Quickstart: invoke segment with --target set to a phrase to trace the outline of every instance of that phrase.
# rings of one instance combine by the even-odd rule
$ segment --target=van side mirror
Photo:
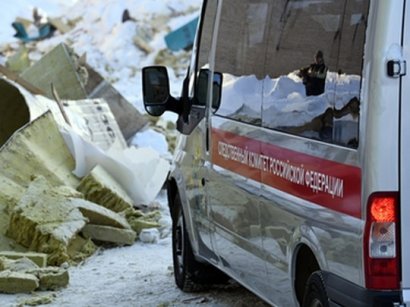
[[[144,106],[146,110],[150,115],[155,116],[159,116],[163,114],[167,109],[167,104],[170,99],[169,77],[166,68],[162,66],[151,66],[147,67],[144,67],[142,71],[143,93]]]
[[[210,71],[207,69],[201,69],[198,78],[197,82],[196,97],[198,104],[204,106],[206,105],[209,77]],[[213,83],[212,108],[214,113],[219,107],[221,101],[222,81],[222,74],[218,72],[214,72],[213,77]]]

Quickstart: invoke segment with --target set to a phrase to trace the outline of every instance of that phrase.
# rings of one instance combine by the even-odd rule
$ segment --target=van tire
[[[312,273],[307,281],[302,306],[305,307],[329,307],[329,301],[326,289],[323,281],[323,277],[321,271],[317,271]]]
[[[172,209],[172,245],[173,257],[174,275],[176,284],[183,292],[193,292],[203,290],[208,285],[224,282],[229,278],[216,268],[208,264],[199,262],[195,259],[188,233],[186,230],[186,225],[179,195],[177,194],[175,197]]]

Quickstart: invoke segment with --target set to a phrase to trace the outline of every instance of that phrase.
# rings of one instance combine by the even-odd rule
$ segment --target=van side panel
[[[410,139],[409,135],[410,129],[410,79],[409,68],[407,68],[406,75],[401,78],[401,100],[400,123],[401,124],[400,139],[400,191],[401,213],[401,230],[402,238],[401,242],[402,260],[402,277],[403,299],[409,307],[410,303],[410,262],[408,261],[410,258],[410,240],[407,239],[407,234],[410,232],[408,220],[410,216],[410,192],[409,188],[410,178]],[[410,64],[410,5],[409,1],[406,1],[405,20],[404,26],[403,58],[407,63],[408,67]]]

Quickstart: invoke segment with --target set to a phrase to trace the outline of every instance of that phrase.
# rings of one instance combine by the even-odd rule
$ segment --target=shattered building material
[[[133,230],[139,235],[143,229],[156,228],[160,228],[161,226],[158,221],[159,221],[161,215],[158,210],[153,211],[145,215],[142,211],[132,208],[124,210],[121,214],[124,215]]]
[[[0,273],[0,292],[13,294],[16,293],[28,293],[33,291],[38,288],[39,284],[38,279],[34,275],[6,270],[1,272]]]
[[[86,237],[94,240],[113,243],[121,245],[130,245],[134,244],[137,236],[134,230],[128,229],[121,229],[113,227],[89,224],[87,224],[82,230],[82,234]]]
[[[85,100],[63,100],[62,104],[72,128],[76,132],[82,136],[88,141],[105,150],[112,148],[119,149],[123,149],[127,147],[127,144],[110,108],[104,99],[87,99]]]
[[[45,267],[47,264],[47,254],[43,253],[29,252],[25,252],[5,251],[0,251],[0,259],[5,258],[13,260],[21,259],[22,258],[26,258],[30,260],[35,263],[38,267]]]
[[[139,131],[148,124],[147,119],[139,113],[137,109],[129,102],[108,82],[96,71],[91,67],[89,65],[85,64],[88,74],[88,81],[85,87],[88,98],[103,98],[108,104],[122,132],[125,139],[128,140],[134,136]]]
[[[24,45],[22,45],[16,52],[15,54],[7,58],[6,64],[7,68],[13,72],[18,73],[20,73],[29,67],[31,63],[29,57],[29,49]]]
[[[85,199],[100,205],[115,212],[120,212],[133,207],[133,202],[126,192],[114,178],[101,166],[96,166],[90,173],[90,174],[82,179],[77,189],[79,191],[85,195]]]
[[[73,28],[72,26],[67,23],[66,23],[60,18],[51,18],[49,17],[48,19],[49,23],[53,26],[62,34],[64,34],[70,32]]]
[[[110,226],[119,228],[124,229],[131,229],[131,227],[128,223],[124,217],[108,209],[91,202],[81,199],[69,199],[65,202],[74,208],[78,209],[87,220],[88,223],[105,226]]]
[[[4,257],[0,257],[0,271],[9,270],[9,271],[18,272],[22,272],[24,273],[30,270],[37,269],[40,267],[35,263],[29,259],[25,257],[19,258],[15,260],[12,260]]]
[[[69,283],[69,274],[67,270],[59,267],[48,267],[44,268],[38,268],[26,271],[29,274],[31,274],[37,277],[39,281],[39,290],[55,290],[66,287]]]
[[[48,98],[53,99],[53,94],[49,83],[53,83],[62,100],[83,100],[89,98],[102,98],[106,100],[118,124],[125,139],[129,139],[138,131],[147,124],[146,119],[110,84],[98,73],[79,58],[69,47],[64,44],[60,44],[48,53],[41,59],[23,72],[21,77],[43,91]]]
[[[51,100],[53,98],[50,83],[54,84],[61,98],[66,100],[73,99],[73,100],[86,98],[87,96],[85,89],[83,85],[86,81],[87,76],[86,72],[74,59],[75,56],[70,48],[69,48],[64,44],[60,44],[48,53],[41,59],[23,72],[21,77],[44,91]]]
[[[67,247],[76,234],[80,232],[85,225],[87,220],[78,209],[69,204],[67,198],[61,195],[42,177],[37,177],[31,184],[17,206],[13,210],[10,217],[10,223],[6,235],[12,238],[22,245],[32,250],[49,254],[48,264],[59,265],[70,259],[67,251]]]
[[[2,65],[0,65],[0,73],[9,79],[17,83],[33,94],[38,95],[44,95],[44,92],[40,89],[36,87],[29,82],[20,77],[18,74],[10,70]]]
[[[33,306],[46,305],[51,303],[55,300],[56,296],[56,293],[49,293],[51,294],[37,296],[31,297],[27,299],[25,299],[19,302],[19,306]]]
[[[56,123],[52,115],[48,112],[31,122],[15,133],[8,140],[0,149],[0,167],[2,170],[2,175],[19,185],[27,187],[30,182],[33,174],[45,177],[52,186],[65,185],[76,187],[80,180],[71,173],[75,166],[75,162],[64,141],[59,131]],[[5,118],[0,114],[0,122],[5,122],[12,121],[13,118]]]
[[[69,275],[67,270],[59,267],[40,267],[28,258],[24,257],[13,260],[8,259],[4,257],[0,257],[0,272],[7,272],[0,279],[0,292],[15,293],[30,291],[38,289],[41,290],[55,290],[67,286],[69,282]],[[16,282],[12,288],[3,289],[1,285],[3,279],[5,283],[7,281]],[[22,287],[18,286],[18,281],[22,281]],[[25,274],[23,275],[18,275],[13,273]]]
[[[96,252],[97,248],[97,247],[90,239],[86,239],[82,237],[82,236],[78,234],[70,241],[70,243],[67,248],[67,253],[72,261],[72,262],[77,263],[79,263],[92,255]]]

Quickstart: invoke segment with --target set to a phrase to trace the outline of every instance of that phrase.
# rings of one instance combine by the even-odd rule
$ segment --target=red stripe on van
[[[320,158],[314,156],[291,150],[214,128],[212,132],[212,160],[216,165],[298,197],[330,209],[350,215],[361,219],[361,172],[360,168]]]

